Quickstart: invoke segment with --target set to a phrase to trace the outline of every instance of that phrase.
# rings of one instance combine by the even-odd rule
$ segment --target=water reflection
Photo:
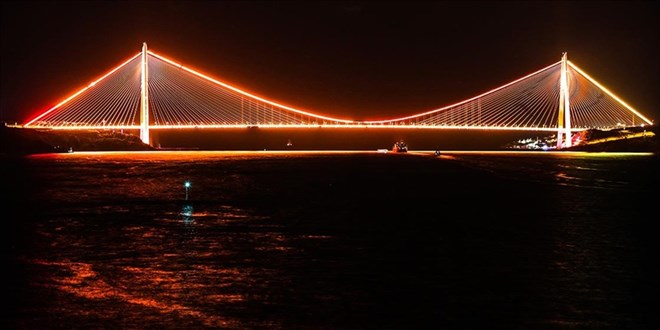
[[[422,324],[461,328],[484,328],[487,323],[509,328],[544,328],[556,324],[641,328],[625,309],[650,299],[653,292],[636,298],[659,277],[646,270],[643,239],[647,228],[640,219],[652,218],[642,207],[658,186],[645,183],[657,167],[634,157],[619,160],[602,157],[506,156],[455,155],[429,158],[410,156],[382,158],[378,155],[288,155],[158,154],[90,154],[32,158],[31,166],[39,186],[30,203],[47,206],[36,210],[30,239],[35,248],[26,254],[29,288],[20,289],[30,306],[22,309],[26,324],[15,328],[48,328],[55,318],[59,327],[160,328],[354,328],[368,323],[373,328],[415,328]],[[438,215],[437,209],[450,209],[476,197],[483,205],[482,217],[458,222]],[[181,176],[191,177],[196,186],[194,202],[182,200]],[[382,180],[388,175],[406,170],[405,180]],[[477,315],[484,324],[458,324]],[[397,203],[405,208],[377,207]],[[453,187],[435,190],[429,194],[428,187]],[[523,319],[510,319],[513,312]],[[419,324],[403,324],[414,319]]]
[[[233,319],[204,311],[191,305],[185,298],[189,295],[184,291],[198,283],[188,283],[186,272],[163,271],[155,267],[113,267],[109,269],[100,265],[64,260],[56,262],[50,262],[43,260],[37,260],[33,263],[52,269],[52,272],[60,275],[53,278],[53,283],[44,284],[48,287],[54,287],[63,292],[98,303],[106,308],[97,310],[98,317],[106,318],[117,312],[115,302],[120,302],[119,306],[127,305],[139,315],[141,308],[157,311],[152,317],[145,317],[141,314],[139,319],[127,320],[133,327],[141,321],[155,321],[168,315],[170,317],[189,317],[193,319],[193,324],[198,322],[209,327],[227,327],[234,328],[238,326],[239,322]],[[220,295],[227,302],[241,301],[242,296],[234,294]],[[66,310],[67,313],[78,314],[76,310]],[[60,311],[65,311],[67,306]],[[150,288],[145,291],[144,287]]]
[[[183,223],[187,225],[193,224],[194,222],[193,214],[194,210],[192,204],[184,204],[181,212]]]
[[[255,222],[259,218],[242,209],[224,205],[202,204],[196,212],[193,203],[185,202],[172,209],[161,203],[150,209],[141,211],[153,215],[153,221],[140,222],[129,216],[135,212],[122,213],[131,219],[127,222],[114,221],[117,209],[103,209],[107,217],[95,213],[97,208],[78,208],[80,218],[95,219],[94,222],[76,220],[66,217],[57,217],[39,225],[39,233],[52,242],[51,248],[43,251],[44,257],[32,260],[34,265],[44,269],[47,277],[39,280],[38,285],[44,288],[52,288],[66,295],[57,295],[56,309],[68,317],[83,317],[88,314],[110,322],[117,322],[112,317],[129,309],[130,314],[123,317],[117,327],[131,327],[145,322],[158,325],[175,324],[183,328],[242,328],[250,326],[278,327],[277,322],[242,319],[238,317],[250,311],[247,297],[252,297],[251,305],[260,302],[259,292],[270,292],[273,281],[288,281],[278,270],[270,269],[270,264],[252,254],[257,251],[271,262],[275,256],[292,252],[287,238],[280,233]],[[81,305],[69,303],[72,296],[85,302],[84,313],[77,309]]]
[[[494,152],[449,152],[459,161],[463,164],[481,171],[486,171],[503,178],[545,184],[576,188],[590,188],[616,190],[638,187],[643,182],[633,182],[633,180],[646,181],[644,176],[630,175],[631,167],[650,160],[651,154],[641,153],[566,153],[562,152],[554,153]]]

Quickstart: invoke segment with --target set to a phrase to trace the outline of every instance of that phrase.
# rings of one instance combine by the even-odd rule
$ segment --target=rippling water
[[[6,163],[21,171],[12,179],[27,186],[11,201],[17,213],[8,262],[18,276],[6,286],[16,303],[8,318],[10,327],[43,328],[114,327],[195,328],[512,328],[655,328],[659,320],[652,308],[658,296],[657,240],[655,232],[658,157],[641,154],[535,153],[445,153],[438,159],[428,153],[388,154],[337,152],[154,152],[150,153],[82,153],[34,156]],[[191,181],[190,199],[186,201],[183,182]]]

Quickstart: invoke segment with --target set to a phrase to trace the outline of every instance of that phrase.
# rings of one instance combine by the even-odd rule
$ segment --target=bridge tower
[[[140,138],[144,144],[150,144],[149,127],[149,111],[148,88],[148,62],[147,45],[145,41],[143,44],[141,56],[141,92],[140,115]]]
[[[557,143],[557,148],[568,147],[572,147],[571,124],[570,113],[569,90],[567,70],[567,54],[565,51],[562,56],[561,63],[560,83],[559,104],[558,122]]]

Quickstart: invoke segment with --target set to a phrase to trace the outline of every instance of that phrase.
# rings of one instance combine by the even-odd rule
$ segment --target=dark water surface
[[[388,154],[364,153],[154,152],[150,153],[81,153],[37,156],[3,161],[10,170],[8,207],[16,212],[5,221],[8,238],[3,243],[11,276],[4,288],[12,308],[6,309],[8,328],[273,328],[277,329],[488,328],[604,328],[649,329],[658,327],[658,233],[656,229],[659,157],[636,154],[531,153],[447,153],[436,159],[430,153]],[[192,182],[189,201],[185,200],[184,180]]]

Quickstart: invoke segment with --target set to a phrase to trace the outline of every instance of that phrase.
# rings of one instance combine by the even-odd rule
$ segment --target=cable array
[[[626,126],[637,126],[651,123],[648,119],[639,114],[608,91],[600,86],[597,82],[590,77],[585,75],[582,71],[569,61],[569,66],[568,71],[571,114],[572,125],[576,129],[600,128],[605,129]]]
[[[311,127],[315,126],[346,127],[459,128],[476,129],[553,130],[557,128],[561,63],[560,61],[500,87],[459,103],[407,117],[377,121],[354,121],[328,117],[282,105],[246,92],[181,65],[148,50],[147,55],[149,96],[149,128],[232,127]],[[110,128],[140,128],[141,62],[140,53],[52,108],[27,123],[26,127],[63,129]],[[641,125],[653,123],[617,97],[569,61],[567,70],[570,101],[570,111],[573,130]]]
[[[227,87],[201,74],[197,75],[195,71],[170,63],[158,56],[150,56],[149,61],[149,85],[151,124],[157,127],[195,126],[200,127],[227,126],[291,126],[333,124],[333,125],[350,124],[350,121],[322,117],[288,108],[266,100],[256,98],[245,92]]]
[[[503,86],[468,100],[452,105],[420,114],[397,119],[367,122],[368,124],[406,126],[461,128],[478,128],[531,129],[550,130],[557,127],[559,103],[559,83],[561,67],[559,62],[548,67]],[[582,130],[592,128],[606,129],[624,126],[632,126],[653,123],[612,94],[569,61],[568,74],[571,118],[573,130]]]
[[[95,127],[99,128],[108,127],[112,128],[121,127],[129,127],[137,125],[140,103],[140,57],[136,56],[113,70],[102,78],[92,83],[74,95],[36,118],[25,126],[31,127],[58,128]]]

